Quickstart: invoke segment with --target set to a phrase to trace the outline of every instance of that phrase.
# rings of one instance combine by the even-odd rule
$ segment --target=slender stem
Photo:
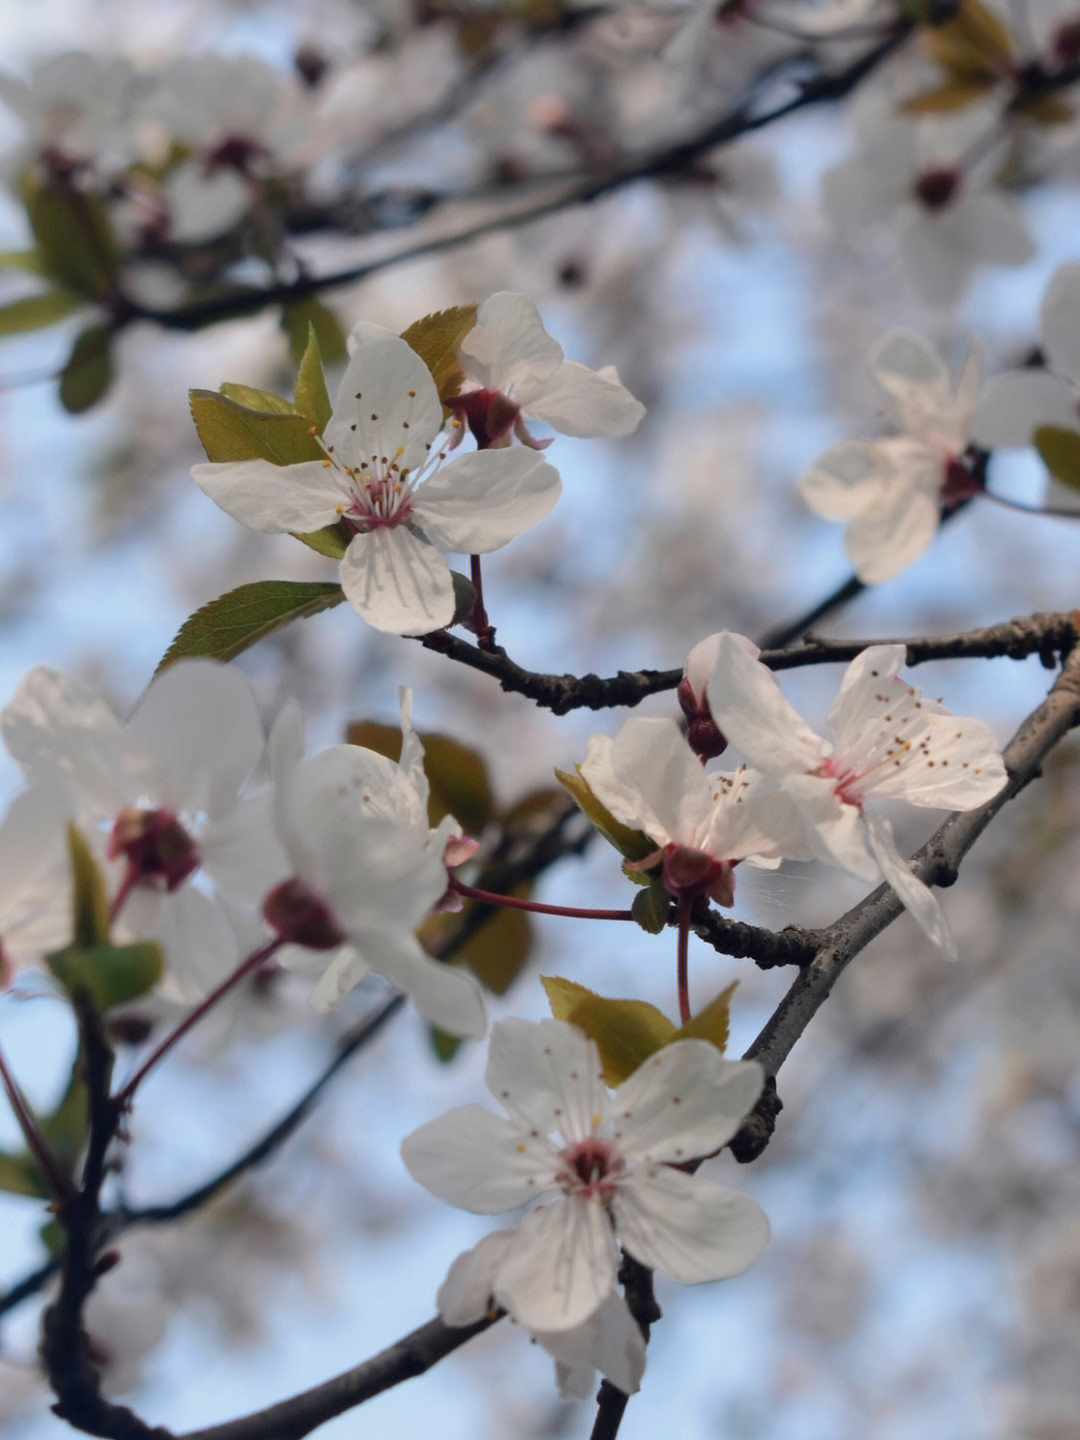
[[[276,936],[250,955],[218,986],[186,1016],[170,1034],[159,1044],[115,1098],[114,1103],[119,1111],[129,1108],[134,1093],[149,1071],[234,987],[274,953],[286,941],[284,936]]]
[[[681,1023],[685,1025],[692,1017],[689,995],[688,980],[688,956],[691,916],[694,900],[686,895],[680,895],[677,904],[677,984],[678,1000]]]
[[[1008,509],[1031,515],[1080,521],[1080,510],[1061,507],[1031,505],[989,490],[985,488],[981,493],[984,498]]]
[[[470,578],[476,594],[476,599],[470,620],[470,627],[476,635],[478,647],[482,650],[490,650],[494,647],[495,630],[489,621],[484,602],[481,563],[480,555],[471,555],[470,560]]]
[[[632,910],[598,909],[552,905],[508,895],[502,895],[468,885],[451,876],[449,886],[452,891],[464,898],[490,905],[521,910],[532,913],[560,916],[568,918],[600,920],[633,920]]]
[[[74,1193],[70,1182],[63,1173],[56,1158],[52,1153],[29,1106],[8,1066],[2,1051],[0,1051],[0,1077],[17,1121],[32,1154],[53,1195],[57,1200],[66,1201]]]

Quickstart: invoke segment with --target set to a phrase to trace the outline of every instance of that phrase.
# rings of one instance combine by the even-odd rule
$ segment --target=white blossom
[[[441,401],[429,371],[407,343],[382,327],[361,324],[354,333],[352,350],[322,442],[326,459],[281,467],[262,460],[197,465],[192,472],[199,485],[214,501],[243,524],[266,533],[309,532],[342,520],[352,536],[340,564],[341,583],[348,599],[363,618],[377,629],[408,635],[423,634],[449,625],[455,613],[452,577],[440,551],[476,555],[500,548],[543,518],[556,503],[562,487],[557,472],[529,450],[517,449],[463,455],[447,465]]]
[[[241,819],[238,797],[264,750],[262,725],[250,688],[239,673],[210,661],[187,660],[170,667],[152,682],[127,723],[121,722],[91,686],[44,666],[29,672],[0,718],[2,737],[35,792],[45,796],[59,784],[66,790],[69,818],[98,851],[119,906],[120,934],[160,940],[166,953],[165,991],[175,1000],[192,1000],[203,990],[193,977],[225,974],[236,955],[234,931],[204,886],[206,880],[241,899],[249,897],[260,873],[261,836]]]
[[[963,297],[979,264],[1014,266],[1028,261],[1035,249],[1016,205],[994,188],[1000,151],[990,152],[985,138],[1000,121],[996,110],[974,105],[951,117],[913,117],[897,112],[897,102],[870,88],[853,103],[850,111],[859,149],[852,158],[827,171],[823,179],[823,204],[832,221],[846,231],[864,225],[886,226],[893,231],[900,267],[909,285],[926,304],[937,308],[954,307]],[[966,158],[975,151],[981,156],[978,165]]]
[[[666,888],[673,894],[692,889],[728,906],[734,901],[734,864],[743,859],[761,865],[778,865],[784,849],[776,834],[775,806],[768,806],[767,822],[755,802],[759,776],[744,768],[731,774],[704,770],[674,720],[630,717],[615,738],[592,736],[580,774],[600,801],[619,822],[644,833],[657,844],[657,850],[634,866],[643,869],[660,864]]]
[[[972,442],[975,410],[982,386],[983,354],[981,345],[972,345],[955,390],[939,353],[920,336],[894,331],[877,345],[870,356],[870,372],[895,413],[902,434],[873,441],[851,440],[834,445],[803,474],[798,486],[809,507],[828,520],[849,522],[844,544],[860,579],[874,585],[894,577],[923,555],[936,535],[942,512],[971,497],[981,485],[965,453]]]
[[[868,880],[886,879],[923,929],[953,959],[956,945],[938,901],[898,853],[889,822],[864,810],[868,799],[900,798],[921,806],[973,809],[995,796],[1008,779],[990,728],[979,720],[957,717],[898,678],[906,655],[904,645],[870,646],[850,664],[828,718],[832,741],[815,733],[784,698],[771,671],[749,656],[737,636],[724,636],[710,686],[713,714],[732,742],[786,793],[803,818],[806,838],[815,856]]]
[[[578,437],[626,436],[636,429],[645,409],[620,383],[614,366],[597,372],[565,359],[560,345],[545,331],[535,304],[524,295],[498,291],[482,303],[477,311],[477,323],[460,344],[459,357],[466,376],[479,388],[467,389],[450,403],[472,430],[481,446],[508,444],[511,430],[525,443],[538,448],[547,442],[536,442],[523,422],[534,418],[565,434]]]
[[[267,897],[263,913],[282,936],[314,952],[304,963],[287,951],[282,963],[323,970],[312,1000],[318,1008],[328,1008],[373,972],[409,997],[424,1017],[453,1035],[480,1036],[487,1026],[476,982],[464,971],[436,961],[426,953],[414,934],[447,890],[446,849],[461,831],[450,815],[433,830],[428,821],[428,783],[423,769],[423,748],[411,725],[411,695],[402,691],[403,746],[400,764],[359,746],[333,746],[304,761],[299,711],[289,704],[275,722],[269,745],[274,786],[274,821],[291,873]]]
[[[731,1139],[760,1093],[764,1076],[755,1062],[727,1062],[707,1041],[678,1041],[656,1052],[612,1093],[603,1085],[597,1047],[579,1031],[563,1022],[508,1020],[493,1028],[486,1080],[508,1115],[501,1117],[479,1106],[464,1107],[422,1127],[403,1142],[403,1158],[413,1177],[445,1202],[482,1214],[510,1211],[540,1196],[555,1197],[524,1217],[490,1279],[493,1299],[532,1332],[565,1331],[586,1322],[614,1291],[620,1245],[638,1261],[687,1284],[741,1274],[757,1257],[768,1238],[768,1223],[755,1202],[675,1167],[714,1152]]]

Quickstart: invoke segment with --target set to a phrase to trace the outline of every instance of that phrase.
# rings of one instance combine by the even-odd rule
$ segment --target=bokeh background
[[[948,967],[905,916],[858,958],[781,1073],[784,1108],[774,1142],[752,1167],[712,1161],[713,1174],[754,1194],[770,1217],[774,1240],[751,1274],[723,1285],[683,1290],[663,1283],[647,1374],[620,1433],[702,1440],[1073,1440],[1080,1435],[1079,957],[1080,751],[1070,742],[979,843],[945,902],[962,958]],[[651,179],[513,231],[397,266],[326,297],[346,328],[361,319],[395,327],[504,287],[529,293],[571,359],[613,365],[649,411],[635,437],[615,443],[556,440],[565,496],[548,521],[484,565],[489,606],[508,651],[528,668],[577,671],[680,665],[692,643],[720,627],[756,634],[810,606],[848,574],[839,529],[809,515],[795,488],[799,474],[832,440],[880,432],[884,412],[864,369],[869,345],[895,324],[927,334],[957,371],[972,337],[982,335],[992,367],[1013,364],[1037,339],[1038,306],[1050,274],[1074,253],[1080,213],[1069,163],[1017,197],[1038,249],[1026,266],[979,273],[966,300],[949,314],[925,306],[898,281],[886,243],[836,233],[820,208],[820,175],[853,145],[845,107],[809,110],[713,156],[714,183]],[[95,1304],[114,1393],[177,1432],[267,1404],[372,1354],[433,1314],[435,1291],[452,1259],[491,1226],[443,1207],[409,1181],[397,1149],[411,1128],[481,1093],[483,1045],[440,1065],[418,1017],[407,1011],[339,1077],[292,1142],[201,1215],[131,1233]],[[41,662],[88,677],[125,714],[185,617],[227,588],[261,578],[333,578],[330,563],[288,540],[246,533],[199,493],[188,473],[201,456],[185,392],[231,380],[288,392],[292,373],[278,317],[271,313],[178,338],[138,325],[122,336],[117,385],[88,416],[64,414],[50,379],[73,339],[67,326],[0,344],[0,700]],[[432,11],[422,30],[406,4],[143,3],[9,2],[0,13],[2,67],[17,74],[58,48],[123,53],[149,69],[187,51],[253,55],[282,69],[307,45],[352,79],[341,105],[365,154],[396,105],[417,110],[460,78],[459,19]],[[394,720],[400,684],[414,688],[418,723],[483,749],[498,797],[507,804],[581,757],[590,732],[616,729],[619,713],[555,718],[407,641],[375,635],[344,607],[289,628],[240,658],[270,718],[289,695],[301,699],[312,746],[337,742],[352,719]],[[636,145],[654,143],[745,77],[749,44],[682,88],[662,61],[635,68],[622,11],[569,45],[561,34],[533,37],[461,106],[371,154],[357,174],[370,187],[477,186],[494,164],[574,165],[581,156],[540,123],[556,107],[582,114],[598,95]],[[377,992],[355,994],[331,1017],[312,1016],[298,987],[254,991],[147,1083],[134,1118],[124,1186],[132,1204],[167,1199],[224,1165],[300,1093]],[[974,503],[907,575],[867,593],[821,628],[831,636],[939,633],[1075,604],[1076,527]],[[559,1401],[548,1356],[504,1323],[434,1369],[323,1429],[324,1436],[560,1437],[587,1434],[591,1410]],[[491,1015],[547,1013],[538,975],[556,973],[673,1009],[672,937],[551,919],[538,922],[530,967]],[[70,1065],[71,1025],[38,976],[0,998],[0,1038],[32,1101],[47,1106]],[[925,666],[916,679],[958,712],[983,715],[1004,742],[1049,686],[1038,661]],[[766,925],[827,922],[861,895],[859,885],[814,866],[740,877],[736,915]],[[0,1321],[0,1415],[12,1440],[55,1440],[63,1431],[32,1362],[39,1305],[28,1302]],[[691,982],[702,1000],[736,977],[731,1053],[745,1048],[782,994],[785,980],[694,946]],[[628,903],[614,854],[597,843],[544,878],[542,899],[600,906]],[[40,1261],[40,1206],[0,1197],[4,1289]],[[406,242],[408,230],[307,243],[302,258],[316,270]],[[1044,492],[1037,464],[1020,454],[994,460],[993,484],[1034,504]],[[826,670],[785,681],[794,702],[821,720],[840,672]],[[0,211],[2,247],[25,243],[25,218],[10,199]],[[901,847],[921,843],[934,817],[896,815]],[[20,777],[3,756],[0,787],[10,797]],[[15,1145],[18,1131],[3,1112],[0,1145]]]

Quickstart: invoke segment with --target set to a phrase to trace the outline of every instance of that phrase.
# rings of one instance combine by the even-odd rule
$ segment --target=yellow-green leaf
[[[185,622],[160,662],[157,673],[180,658],[202,656],[225,661],[230,660],[267,635],[287,624],[334,607],[345,598],[338,584],[323,582],[263,581],[240,586],[202,607]]]
[[[739,982],[735,981],[730,984],[713,1000],[679,1030],[674,1038],[678,1040],[689,1039],[703,1039],[714,1045],[722,1054],[726,1052],[729,1035],[730,1005],[732,996]]]
[[[677,1028],[662,1012],[647,1002],[603,997],[574,982],[558,977],[541,977],[554,1017],[578,1027],[597,1044],[604,1081],[611,1087],[618,1086],[651,1055],[675,1038]]]
[[[220,386],[220,393],[233,402],[261,414],[291,415],[300,413],[291,402],[276,394],[240,384],[225,382]]]
[[[631,913],[636,923],[649,934],[660,934],[667,925],[671,906],[671,900],[658,877],[649,876],[646,888],[640,890],[635,896],[631,906]],[[629,877],[633,879],[633,871]]]
[[[74,825],[68,825],[69,853],[73,877],[73,944],[78,947],[89,947],[109,941],[109,901],[105,882],[89,845]]]
[[[114,292],[119,253],[104,204],[98,197],[76,190],[67,185],[48,182],[41,184],[31,181],[24,185],[23,197],[29,220],[40,250],[44,269],[63,286],[89,299],[106,299]]]
[[[0,307],[0,335],[10,335],[47,327],[64,319],[87,303],[83,298],[67,290],[58,289],[18,299]]]
[[[486,990],[498,995],[505,993],[526,965],[534,937],[534,928],[528,913],[508,907],[497,907],[455,953],[455,964],[471,971]],[[523,886],[513,892],[516,896],[527,895],[529,887]]]
[[[1043,426],[1034,431],[1033,440],[1035,447],[1047,468],[1055,479],[1070,489],[1080,490],[1080,433],[1061,427]]]
[[[189,394],[190,408],[201,442],[209,460],[218,463],[262,459],[279,466],[324,459],[325,455],[312,432],[312,423],[307,417],[292,413],[270,413],[241,404],[223,394],[214,391],[192,390]],[[281,402],[290,408],[289,402]]]
[[[554,772],[557,779],[590,821],[619,853],[629,860],[635,862],[643,859],[657,849],[656,845],[644,832],[632,829],[615,819],[596,796],[580,773],[580,767],[576,767],[579,773],[574,775],[558,770]]]
[[[947,113],[970,105],[981,99],[995,83],[989,79],[973,80],[956,80],[931,91],[925,92],[904,102],[902,108],[906,113],[915,115],[922,114]]]
[[[155,942],[148,941],[129,945],[115,945],[107,943],[85,946],[74,945],[47,955],[46,962],[51,972],[74,999],[87,1001],[98,1012],[138,999],[156,984],[163,971],[164,959],[161,947]]]
[[[321,434],[332,415],[332,406],[325,379],[318,340],[314,325],[309,323],[308,342],[299,365],[295,389],[296,410],[314,423]]]
[[[69,413],[78,414],[85,412],[100,400],[110,387],[114,374],[111,344],[113,333],[111,325],[104,324],[87,328],[77,337],[70,356],[61,373],[59,392],[61,403]]]
[[[347,357],[346,336],[336,315],[324,302],[312,297],[287,306],[282,312],[282,326],[288,338],[290,353],[294,361],[299,363],[307,347],[310,331],[314,327],[324,364],[335,366],[344,363]]]
[[[476,325],[476,305],[467,305],[453,308],[427,315],[413,323],[402,333],[402,337],[419,356],[432,374],[441,399],[444,403],[459,392],[465,377],[458,360],[458,348],[461,342]]]
[[[30,1154],[18,1154],[0,1153],[0,1191],[38,1199],[51,1199],[51,1191]]]
[[[39,249],[25,251],[7,250],[0,251],[0,269],[7,269],[18,270],[28,274],[42,275],[46,273],[43,256]]]

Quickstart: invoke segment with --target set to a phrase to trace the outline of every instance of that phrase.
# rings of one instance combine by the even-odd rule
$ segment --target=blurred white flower
[[[249,897],[261,871],[262,838],[238,807],[240,792],[262,755],[264,740],[259,714],[247,682],[238,672],[210,661],[187,660],[170,667],[152,682],[127,723],[121,722],[89,685],[43,666],[30,671],[0,718],[0,733],[45,810],[32,821],[39,826],[55,815],[56,803],[50,796],[59,784],[67,793],[67,816],[94,846],[112,884],[120,935],[160,940],[166,953],[165,993],[180,1002],[200,998],[206,975],[223,977],[236,957],[235,933],[210,894],[193,881],[202,876],[241,900]]]
[[[800,479],[799,489],[810,508],[828,520],[849,522],[844,544],[859,577],[868,584],[880,583],[900,573],[924,554],[937,532],[942,513],[975,494],[981,485],[964,454],[973,440],[974,418],[983,382],[983,348],[973,343],[955,391],[939,353],[920,336],[896,331],[883,339],[870,354],[871,375],[891,404],[903,433],[897,437],[873,441],[847,440],[831,447]]]
[[[289,704],[275,722],[270,739],[275,827],[285,853],[282,874],[292,873],[269,893],[263,908],[268,923],[285,939],[314,952],[322,974],[312,999],[319,1008],[329,1008],[372,972],[408,996],[423,1016],[452,1035],[482,1036],[487,1025],[476,982],[467,972],[431,959],[414,934],[448,889],[445,855],[448,844],[461,835],[460,828],[450,815],[433,830],[428,822],[428,788],[421,744],[411,726],[411,695],[402,690],[403,749],[400,764],[355,745],[334,746],[304,761],[299,711]],[[280,957],[290,967],[311,969],[311,956],[299,962],[291,948]]]
[[[755,1062],[726,1062],[709,1042],[692,1040],[676,1042],[651,1055],[614,1093],[604,1087],[596,1046],[574,1027],[558,1021],[507,1020],[493,1028],[486,1081],[509,1115],[505,1118],[471,1105],[421,1127],[403,1142],[402,1155],[413,1178],[447,1203],[486,1215],[510,1210],[544,1194],[557,1197],[526,1215],[493,1269],[490,1284],[493,1299],[532,1332],[567,1331],[590,1319],[614,1291],[620,1246],[637,1260],[686,1284],[741,1274],[757,1258],[768,1239],[768,1222],[755,1202],[676,1167],[717,1150],[731,1138],[760,1093],[764,1076]]]

